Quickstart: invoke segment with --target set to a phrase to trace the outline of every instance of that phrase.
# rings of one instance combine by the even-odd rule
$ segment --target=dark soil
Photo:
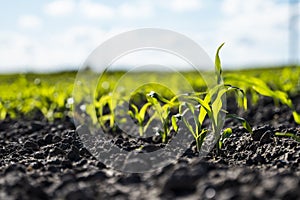
[[[300,126],[294,123],[290,109],[284,106],[275,107],[272,100],[268,98],[262,98],[256,106],[250,107],[248,111],[237,110],[238,114],[248,119],[254,128],[254,134],[250,135],[236,121],[227,121],[225,126],[233,128],[233,134],[225,141],[223,149],[218,152],[214,150],[201,160],[197,155],[194,144],[175,162],[152,172],[136,174],[120,172],[109,168],[95,159],[83,145],[70,119],[51,122],[44,120],[35,120],[21,119],[17,120],[7,119],[0,122],[0,199],[129,199],[188,199],[300,199],[300,148],[300,144],[290,138],[274,136],[275,132],[290,132],[300,136]],[[233,100],[228,100],[228,110],[232,112],[236,111],[236,106]],[[293,99],[295,105],[300,109],[300,97]],[[124,143],[122,137],[118,138],[120,144]],[[130,146],[127,141],[126,146]]]

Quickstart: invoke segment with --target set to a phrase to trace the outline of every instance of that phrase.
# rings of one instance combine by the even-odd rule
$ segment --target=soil
[[[201,160],[197,155],[194,142],[183,155],[174,162],[162,168],[146,173],[125,173],[111,169],[91,155],[82,143],[70,119],[49,122],[44,119],[28,119],[24,118],[16,120],[8,118],[0,122],[0,199],[120,199],[300,199],[300,144],[291,138],[275,136],[275,132],[290,132],[300,136],[300,127],[293,120],[291,111],[285,106],[275,107],[272,99],[262,98],[257,105],[250,106],[248,111],[236,110],[235,102],[229,98],[227,105],[229,111],[240,115],[248,119],[254,130],[253,136],[234,121],[227,121],[224,127],[231,127],[234,133],[225,140],[223,149],[219,151],[213,150]],[[121,146],[127,147],[131,145],[123,135],[117,138]],[[300,96],[293,98],[296,108],[300,111]]]

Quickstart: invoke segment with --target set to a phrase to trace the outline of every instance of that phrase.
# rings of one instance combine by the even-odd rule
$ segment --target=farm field
[[[148,78],[156,82],[165,78],[173,88],[160,87],[154,84],[142,88],[132,96],[125,96],[124,101],[128,103],[130,116],[137,124],[136,136],[141,136],[149,132],[148,123],[160,124],[159,134],[143,139],[137,139],[118,129],[113,111],[116,107],[111,93],[125,72],[107,73],[98,83],[91,79],[91,84],[98,84],[92,108],[86,105],[84,110],[78,99],[86,98],[84,95],[72,98],[76,73],[70,72],[51,74],[18,74],[0,75],[0,199],[62,199],[137,199],[142,196],[146,199],[172,199],[179,197],[190,199],[272,199],[300,199],[299,185],[300,180],[300,66],[284,66],[266,68],[219,72],[217,67],[217,77],[222,75],[224,83],[214,91],[213,89],[206,93],[207,89],[202,79],[194,72],[181,72],[196,93],[191,96],[198,106],[194,107],[187,103],[181,104],[176,96],[180,92],[181,84],[179,75],[175,73],[147,73],[141,72],[128,77],[123,86],[131,88],[135,85],[135,76]],[[98,125],[111,138],[111,142],[128,151],[137,150],[148,153],[165,147],[179,129],[178,124],[180,120],[187,126],[186,130],[194,139],[174,162],[163,167],[146,173],[127,173],[113,169],[95,158],[84,145],[74,124],[74,110],[76,110],[75,119],[81,120],[80,114],[90,118],[91,122]],[[222,107],[214,107],[214,102],[221,102],[217,97],[223,90],[226,95],[226,114],[233,114],[231,118],[226,119],[216,146],[204,157],[199,158],[199,151],[209,130],[206,126],[209,120],[214,123],[213,130],[219,129],[220,118],[218,114],[223,112]],[[192,125],[184,118],[183,109],[192,112],[199,121]],[[77,111],[74,102],[80,107],[81,111]],[[115,162],[123,157],[115,157]],[[152,119],[150,114],[156,116]]]

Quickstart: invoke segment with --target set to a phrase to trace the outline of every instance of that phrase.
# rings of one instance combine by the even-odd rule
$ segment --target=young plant
[[[177,115],[173,115],[171,111],[174,107],[178,106],[177,96],[173,97],[170,101],[164,98],[155,92],[151,91],[148,95],[147,93],[147,98],[148,102],[152,105],[155,111],[153,115],[152,114],[152,118],[158,118],[161,122],[163,130],[158,130],[158,132],[162,138],[162,142],[165,143],[168,141],[168,136],[171,132],[173,129],[176,133],[178,129],[177,122],[179,116]]]
[[[208,131],[212,131],[217,141],[220,141],[220,137],[223,138],[230,134],[229,128],[224,132],[222,136],[219,135],[223,126],[224,115],[228,113],[222,108],[224,107],[223,102],[225,94],[230,91],[235,91],[242,94],[242,104],[245,109],[247,108],[247,100],[245,95],[243,91],[237,87],[229,85],[224,85],[222,79],[222,71],[221,64],[219,56],[219,52],[222,47],[224,43],[218,48],[216,55],[215,62],[215,71],[218,84],[213,88],[208,90],[206,95],[203,100],[195,95],[186,96],[186,99],[194,101],[199,105],[195,106],[187,101],[185,105],[188,107],[184,110],[181,109],[181,113],[183,117],[189,110],[193,117],[194,127],[184,116],[183,119],[184,123],[192,134],[195,139],[198,151],[200,150],[203,143],[206,137]],[[208,130],[207,128],[203,128],[203,124],[206,117],[210,119],[212,127],[211,126],[212,130]],[[246,122],[244,119],[235,115],[227,115],[227,117],[238,119]],[[252,129],[248,123],[243,123],[244,126],[248,131],[252,133]],[[200,106],[199,113],[194,110]],[[218,147],[222,146],[222,141],[218,143]]]
[[[139,127],[139,132],[140,136],[143,136],[144,133],[147,129],[152,120],[150,117],[150,119],[146,121],[145,117],[148,109],[152,104],[149,102],[148,102],[144,104],[140,110],[138,108],[134,103],[130,104],[130,107],[133,109],[129,109],[128,113],[132,119],[135,119]]]
[[[198,151],[200,150],[205,138],[208,131],[212,131],[215,135],[218,142],[220,138],[219,132],[221,132],[223,125],[224,116],[226,115],[227,118],[233,118],[241,121],[245,129],[252,133],[252,129],[245,119],[232,114],[228,114],[223,108],[223,104],[222,100],[224,94],[230,91],[235,90],[240,91],[238,88],[226,85],[218,85],[209,91],[203,100],[201,98],[194,96],[187,96],[186,98],[190,100],[195,101],[200,106],[194,106],[192,103],[186,102],[187,109],[183,111],[181,108],[182,117],[189,111],[190,111],[194,119],[194,127],[184,116],[183,119],[184,123],[192,134],[195,139]],[[208,130],[207,128],[203,128],[203,123],[207,116],[211,120],[212,130]],[[195,111],[200,107],[199,112]]]
[[[184,103],[180,105],[180,110],[179,112],[181,113],[182,119],[184,123],[193,136],[196,142],[196,146],[198,151],[200,151],[200,149],[208,131],[208,129],[202,127],[203,120],[202,122],[200,119],[200,115],[201,114],[197,115],[197,107],[190,103]],[[192,117],[193,117],[193,123],[190,123],[186,117],[185,116],[185,115],[190,112]],[[204,101],[202,106],[206,106],[210,114],[210,110],[209,105],[204,105]],[[186,108],[187,109],[183,110],[185,106]]]
[[[230,136],[232,133],[232,129],[230,128],[226,128],[221,135],[220,139],[218,143],[218,149],[222,149],[224,142],[226,138],[230,137]]]
[[[94,123],[98,121],[103,129],[104,131],[108,132],[108,131],[113,129],[115,124],[115,117],[114,113],[115,103],[112,96],[112,95],[107,94],[109,95],[103,95],[100,99],[99,101],[95,102],[95,105],[94,105],[97,111],[97,113],[96,113],[98,118],[92,118],[92,119]],[[87,108],[87,112],[90,113],[92,113],[93,108],[94,110],[93,104],[92,106]],[[90,116],[94,116],[96,115],[92,115]]]

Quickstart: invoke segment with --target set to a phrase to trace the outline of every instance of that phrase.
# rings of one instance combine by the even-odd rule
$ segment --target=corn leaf
[[[147,110],[151,105],[151,103],[149,102],[145,104],[144,104],[140,110],[139,115],[142,120],[144,120],[146,112],[147,112]]]
[[[300,114],[295,111],[293,111],[292,115],[293,113],[293,117],[296,123],[299,124],[300,124]]]
[[[175,132],[179,131],[178,130],[177,119],[175,116],[172,116],[171,120],[172,122],[172,126]]]
[[[278,136],[290,137],[291,138],[298,142],[300,142],[300,137],[292,133],[285,133],[279,132],[275,132],[275,135]]]
[[[242,125],[249,133],[253,134],[252,127],[250,125],[245,119],[234,114],[230,114],[226,115],[226,118],[230,118],[238,120]]]
[[[221,82],[221,77],[222,73],[221,62],[219,55],[219,53],[221,49],[225,43],[222,43],[218,48],[216,53],[215,60],[215,71],[217,76],[218,84],[222,83]]]
[[[197,138],[197,135],[194,131],[194,129],[191,124],[189,124],[187,120],[184,118],[183,119],[183,120],[185,124],[188,129],[192,134],[194,138]]]

